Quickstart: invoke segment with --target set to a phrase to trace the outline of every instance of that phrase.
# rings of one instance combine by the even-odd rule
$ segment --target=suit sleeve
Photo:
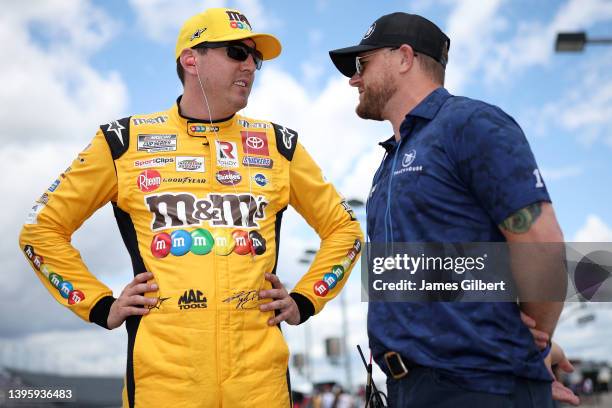
[[[309,270],[296,285],[291,295],[300,309],[301,322],[305,321],[312,315],[321,311],[325,304],[336,296],[347,281],[350,273],[361,251],[363,236],[360,226],[349,206],[332,184],[324,180],[321,170],[306,151],[298,142],[290,165],[290,203],[316,232],[321,240],[320,248]]]
[[[67,307],[84,320],[94,322],[105,327],[109,309],[114,300],[111,290],[97,279],[88,269],[77,250],[71,245],[71,236],[93,212],[110,201],[116,201],[117,189],[117,180],[113,160],[107,143],[102,132],[98,131],[92,142],[53,183],[36,202],[28,216],[19,236],[19,245],[41,282],[58,302]]]

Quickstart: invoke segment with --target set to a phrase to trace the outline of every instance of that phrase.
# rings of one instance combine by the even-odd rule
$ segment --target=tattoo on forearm
[[[503,229],[513,233],[520,234],[528,232],[537,219],[541,214],[541,203],[538,202],[528,206],[520,210],[509,217],[499,226]]]

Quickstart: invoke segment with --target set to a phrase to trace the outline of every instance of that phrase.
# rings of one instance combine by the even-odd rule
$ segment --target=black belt
[[[398,380],[404,377],[409,373],[409,369],[416,365],[404,362],[400,354],[394,351],[389,351],[384,354],[383,358],[389,372],[394,379]]]

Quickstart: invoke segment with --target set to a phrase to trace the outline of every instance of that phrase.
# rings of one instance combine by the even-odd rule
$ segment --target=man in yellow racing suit
[[[128,352],[123,400],[124,406],[223,407],[259,406],[290,407],[287,346],[279,328],[280,321],[298,325],[317,312],[342,289],[360,251],[362,234],[352,211],[330,183],[324,181],[321,171],[299,142],[297,133],[289,128],[235,114],[246,105],[255,72],[262,60],[274,58],[281,52],[278,40],[270,35],[253,33],[246,17],[235,9],[210,9],[189,19],[181,30],[176,49],[177,66],[185,91],[172,108],[152,114],[130,116],[101,126],[91,143],[36,201],[21,232],[20,245],[37,275],[55,299],[85,320],[113,330],[125,321],[128,334]],[[90,272],[70,242],[72,233],[97,209],[111,201],[119,229],[132,261],[135,277],[118,298]],[[275,275],[279,249],[281,218],[289,203],[299,212],[321,237],[321,247],[310,268],[289,295]]]

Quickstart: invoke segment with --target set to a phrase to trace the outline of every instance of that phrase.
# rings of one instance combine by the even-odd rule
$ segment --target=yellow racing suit
[[[321,246],[308,272],[299,281],[291,293],[300,310],[301,322],[317,312],[341,290],[361,249],[362,233],[351,209],[331,184],[323,179],[320,169],[298,141],[297,133],[283,126],[235,115],[225,120],[205,123],[182,116],[177,103],[169,110],[152,114],[127,117],[102,125],[90,144],[36,201],[20,234],[20,246],[35,272],[54,298],[85,320],[107,327],[107,318],[114,299],[112,291],[90,272],[70,242],[72,233],[97,209],[111,201],[121,234],[132,260],[134,275],[149,270],[160,288],[153,294],[159,301],[144,315],[127,318],[128,350],[123,399],[125,407],[239,407],[243,406],[290,407],[288,372],[288,348],[279,328],[266,325],[274,313],[259,311],[258,290],[271,288],[263,273],[275,273],[279,250],[281,218],[289,203],[298,211],[321,238]]]

